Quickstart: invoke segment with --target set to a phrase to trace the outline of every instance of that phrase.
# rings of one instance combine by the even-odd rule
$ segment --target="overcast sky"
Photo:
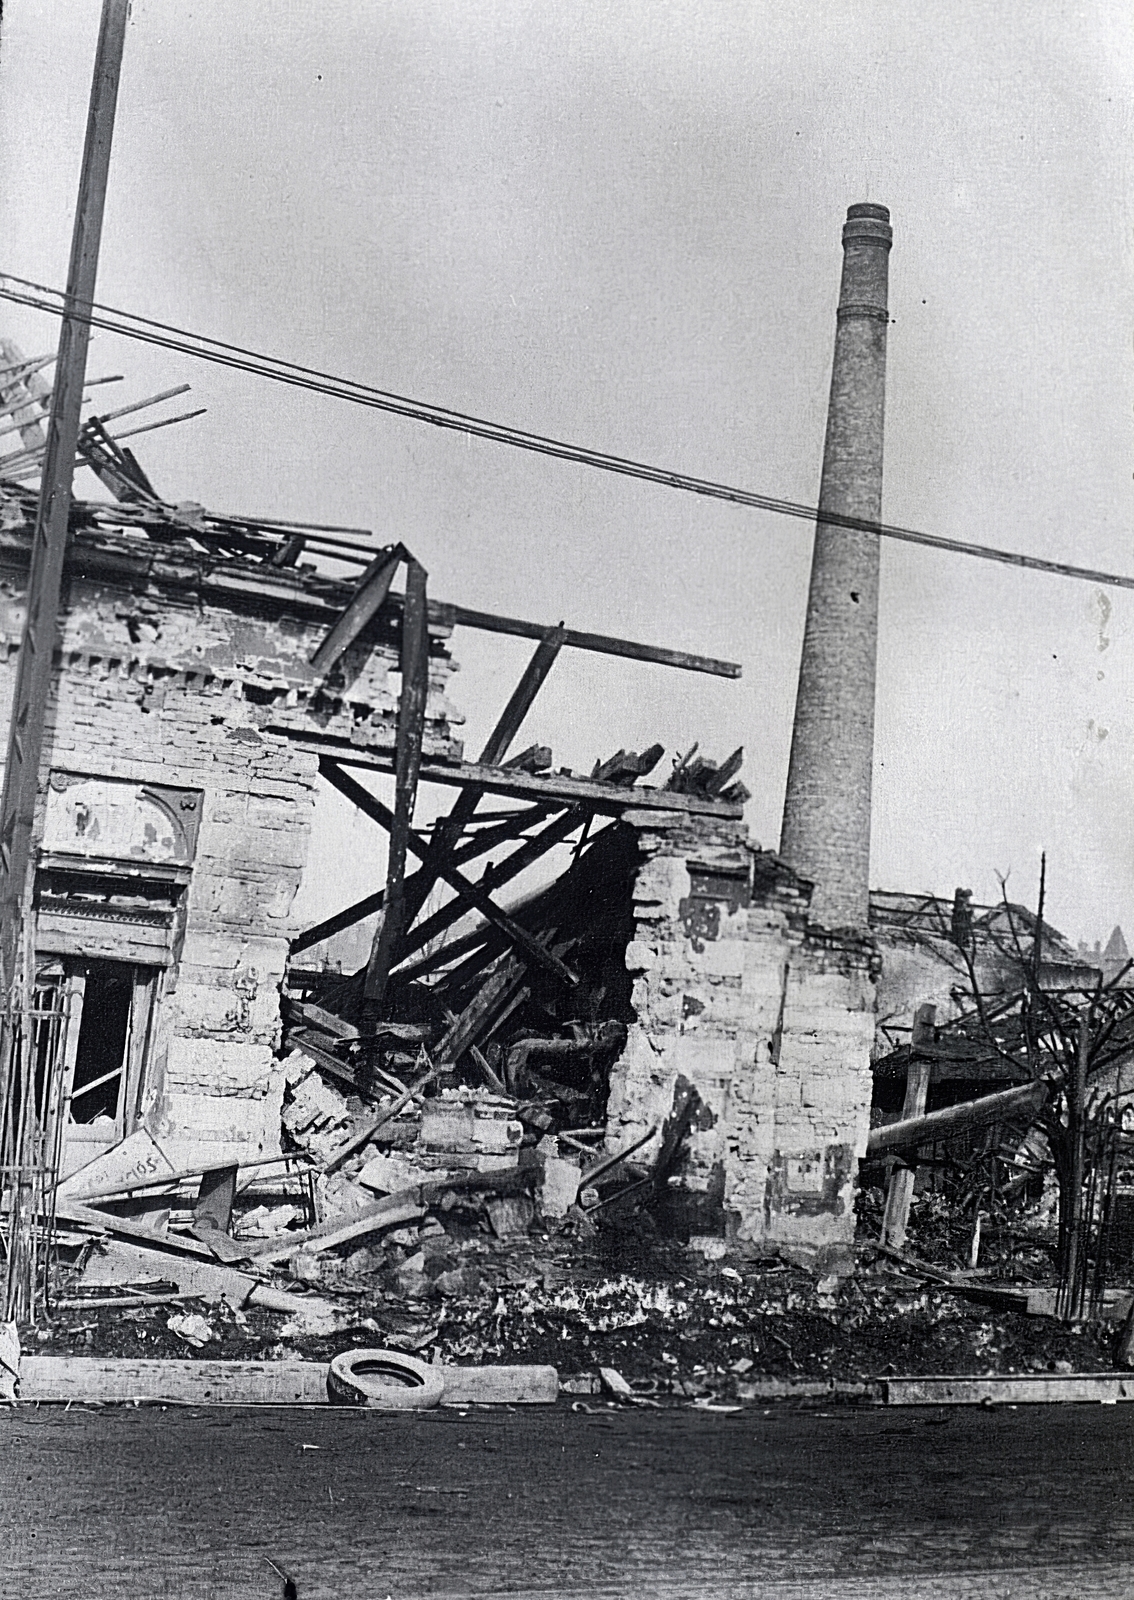
[[[817,498],[845,206],[863,198],[887,203],[894,221],[884,511],[889,521],[1126,573],[1134,572],[1131,173],[1134,37],[1125,0],[938,0],[924,9],[889,0],[484,3],[480,0],[133,0],[98,285],[108,303],[428,400],[781,497]],[[406,543],[429,568],[431,593],[478,607],[740,660],[742,684],[578,654],[561,657],[525,732],[571,766],[654,741],[722,756],[744,743],[753,837],[777,844],[811,544],[809,527],[415,425],[99,335],[89,370],[126,373],[122,402],[187,379],[208,416],[141,440],[138,452],[161,494],[218,509],[368,526]],[[1049,851],[1050,917],[1073,938],[1105,938],[1117,920],[1134,936],[1134,595],[891,544],[883,556],[872,880],[879,887],[996,897],[996,871],[1010,871],[1013,896],[1033,901],[1040,849]],[[98,0],[6,0],[0,44],[0,270],[63,284],[98,15]],[[469,747],[479,746],[531,646],[460,630],[453,643]],[[343,827],[358,862],[371,835],[326,806],[301,911],[315,917],[343,900]],[[54,346],[55,326],[14,306],[0,306],[0,328],[36,352]],[[360,893],[381,863],[357,867]]]

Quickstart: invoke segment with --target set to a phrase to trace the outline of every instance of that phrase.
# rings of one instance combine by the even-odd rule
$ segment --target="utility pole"
[[[50,1154],[44,1150],[37,1090],[30,973],[31,844],[55,650],[89,336],[89,309],[94,296],[110,156],[129,0],[103,0],[41,485],[30,556],[26,614],[21,638],[0,809],[0,1243],[3,1247],[4,1321],[27,1319],[33,1312],[42,1240],[50,1236],[39,1220],[48,1202],[47,1170]]]
[[[31,549],[26,616],[21,639],[0,810],[0,1005],[10,995],[19,973],[19,954],[31,855],[31,841],[58,620],[90,329],[84,317],[94,296],[112,139],[129,0],[103,0],[84,150],[36,523]]]

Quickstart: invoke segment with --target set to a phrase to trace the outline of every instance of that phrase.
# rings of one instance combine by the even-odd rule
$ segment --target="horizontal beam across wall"
[[[734,679],[738,679],[743,671],[739,664],[601,635],[565,629],[563,643],[567,646]],[[547,632],[546,625],[481,612],[456,605],[448,607],[456,624],[491,632],[541,640]]]
[[[531,801],[545,801],[582,806],[599,813],[618,817],[623,811],[644,809],[707,816],[725,820],[741,820],[743,806],[678,792],[637,786],[623,788],[563,774],[535,775],[511,768],[484,766],[466,762],[443,763],[423,759],[419,773],[420,781],[458,787],[472,784],[490,793]],[[391,774],[394,762],[391,753],[382,751],[366,752],[353,745],[308,740],[291,728],[282,726],[268,730],[285,734],[299,747],[344,766]]]

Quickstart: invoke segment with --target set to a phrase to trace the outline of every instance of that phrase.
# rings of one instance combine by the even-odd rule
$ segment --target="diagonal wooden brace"
[[[531,806],[515,812],[509,821],[478,832],[453,853],[453,864],[458,867],[519,836],[530,826],[541,821],[560,807],[556,803]],[[307,950],[382,909],[386,891],[382,888],[360,899],[349,906],[307,929],[291,941],[290,949],[293,956]],[[404,881],[408,905],[411,894],[416,894],[427,868],[423,868]],[[429,871],[430,886],[436,881],[435,874]]]
[[[545,632],[507,703],[481,755],[481,764],[495,765],[501,761],[512,743],[539,690],[554,664],[566,636],[565,626],[561,623]],[[475,813],[484,791],[473,785],[461,791],[448,817],[439,821],[435,829],[429,856],[425,858],[425,870],[412,893],[407,891],[405,927],[410,927],[427,899],[440,872],[440,864],[454,849],[464,828]]]
[[[570,986],[578,984],[577,976],[557,957],[552,954],[510,916],[495,905],[487,891],[472,883],[451,865],[444,865],[438,875],[451,886],[460,897],[478,910],[506,936],[511,944],[529,960]],[[388,808],[332,760],[325,758],[320,762],[320,770],[336,788],[373,819],[392,832],[395,818]],[[423,858],[428,848],[408,829],[405,841],[409,849]]]
[[[384,604],[397,569],[403,559],[413,561],[402,545],[398,544],[383,549],[365,570],[351,600],[312,656],[311,664],[320,674],[328,672],[358,637]]]

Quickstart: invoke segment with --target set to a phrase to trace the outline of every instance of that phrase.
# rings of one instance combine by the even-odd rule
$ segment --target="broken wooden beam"
[[[197,1197],[194,1207],[194,1227],[202,1226],[209,1230],[217,1230],[226,1235],[230,1232],[237,1184],[238,1166],[234,1164],[210,1169],[202,1174]]]
[[[277,1263],[304,1252],[320,1253],[387,1227],[418,1218],[446,1193],[466,1193],[511,1194],[534,1186],[540,1169],[533,1167],[517,1167],[495,1172],[448,1175],[438,1180],[424,1182],[389,1195],[357,1211],[336,1217],[301,1233],[294,1233],[263,1243],[251,1257],[254,1267]]]
[[[463,1011],[458,1015],[436,1048],[436,1059],[444,1065],[458,1062],[462,1054],[472,1046],[503,1012],[505,1008],[513,1006],[518,997],[526,998],[528,993],[523,966],[512,956],[507,953],[485,980]]]
[[[500,937],[490,924],[483,922],[466,934],[461,935],[432,952],[396,969],[396,976],[403,982],[414,980],[441,967],[447,967],[462,957],[461,967],[469,973],[484,965],[498,953],[501,946]],[[446,982],[458,983],[457,972],[461,969],[455,969],[446,974]]]
[[[584,820],[573,808],[564,811],[510,856],[494,865],[482,875],[476,887],[486,893],[493,893],[567,838]],[[459,899],[442,907],[404,939],[399,951],[399,962],[403,961],[437,937],[467,913],[467,906]]]
[[[1049,1086],[1045,1079],[919,1116],[872,1129],[868,1137],[866,1157],[872,1159],[892,1151],[915,1149],[922,1146],[945,1141],[971,1129],[1037,1112],[1045,1102]]]
[[[476,786],[484,791],[524,800],[583,805],[596,812],[617,816],[628,810],[651,810],[707,816],[738,821],[744,813],[742,804],[638,785],[626,789],[563,773],[534,775],[504,767],[491,767],[471,763],[422,760],[420,780],[455,787]],[[389,773],[394,769],[390,753],[378,750],[364,754],[356,747],[345,744],[332,746],[297,736],[294,728],[274,725],[268,730],[278,732],[340,766]]]
[[[601,635],[564,629],[564,643],[571,647],[735,679],[741,677],[742,667],[738,664],[665,648],[652,646]],[[547,631],[547,626],[481,612],[457,605],[452,607],[454,620],[459,624],[491,632],[535,639],[541,639]]]
[[[640,754],[622,749],[606,761],[597,761],[590,776],[592,781],[613,784],[620,787],[631,787],[639,777],[646,775],[654,769],[664,753],[664,746],[655,743]]]
[[[422,1074],[388,1107],[351,1136],[329,1160],[323,1168],[325,1174],[330,1175],[337,1171],[351,1155],[363,1147],[378,1130],[397,1115],[416,1097],[420,1095],[436,1074],[436,1068],[432,1067]]]
[[[326,1046],[327,1040],[310,1029],[292,1029],[288,1030],[285,1041],[287,1046],[299,1050],[317,1066],[346,1085],[353,1091],[357,1091],[358,1081],[354,1068],[334,1055]]]
[[[560,651],[565,634],[560,624],[544,633],[481,753],[481,763],[495,765],[503,760]],[[470,785],[460,793],[448,816],[437,823],[422,872],[412,891],[407,890],[405,927],[409,927],[427,900],[439,873],[442,861],[453,866],[452,854],[462,832],[475,813],[483,793]]]
[[[174,1188],[189,1180],[201,1178],[208,1169],[201,1165],[147,1176],[136,1181],[88,1192],[76,1193],[73,1198],[84,1206],[96,1206],[107,1200],[129,1197],[144,1190]],[[305,1152],[295,1151],[285,1155],[261,1158],[250,1162],[238,1164],[238,1173],[270,1166],[294,1163],[309,1163],[312,1159]],[[57,1215],[62,1215],[58,1207],[64,1203],[63,1196],[57,1204]]]
[[[352,598],[311,657],[311,664],[317,672],[325,674],[331,669],[377,614],[386,601],[394,575],[406,553],[399,543],[381,550],[362,574]]]
[[[590,1187],[650,1141],[659,1132],[659,1124],[652,1124],[643,1135],[619,1151],[598,1161],[590,1169],[583,1172],[580,1184],[581,1189]]]
[[[931,1071],[931,1062],[918,1053],[933,1037],[936,1006],[928,1003],[919,1007],[914,1018],[902,1116],[907,1121],[924,1115]],[[911,1165],[896,1166],[890,1175],[881,1233],[882,1243],[897,1250],[901,1249],[905,1241],[916,1173]]]
[[[458,867],[519,836],[529,826],[545,818],[561,806],[555,800],[510,813],[509,819],[472,835],[453,852],[453,864]],[[384,888],[362,898],[342,911],[307,929],[290,942],[291,955],[296,955],[316,945],[382,909],[384,905],[386,892]],[[408,908],[411,893],[416,897],[418,889],[427,876],[431,884],[436,881],[436,875],[424,867],[405,880]]]
[[[578,984],[577,976],[555,955],[538,942],[530,933],[496,905],[489,894],[452,867],[442,864],[437,872],[460,896],[490,921],[521,954],[571,988]],[[325,757],[320,761],[320,771],[365,813],[388,830],[392,829],[395,818],[387,807],[333,761]],[[406,845],[423,859],[429,851],[411,830],[406,832]]]

